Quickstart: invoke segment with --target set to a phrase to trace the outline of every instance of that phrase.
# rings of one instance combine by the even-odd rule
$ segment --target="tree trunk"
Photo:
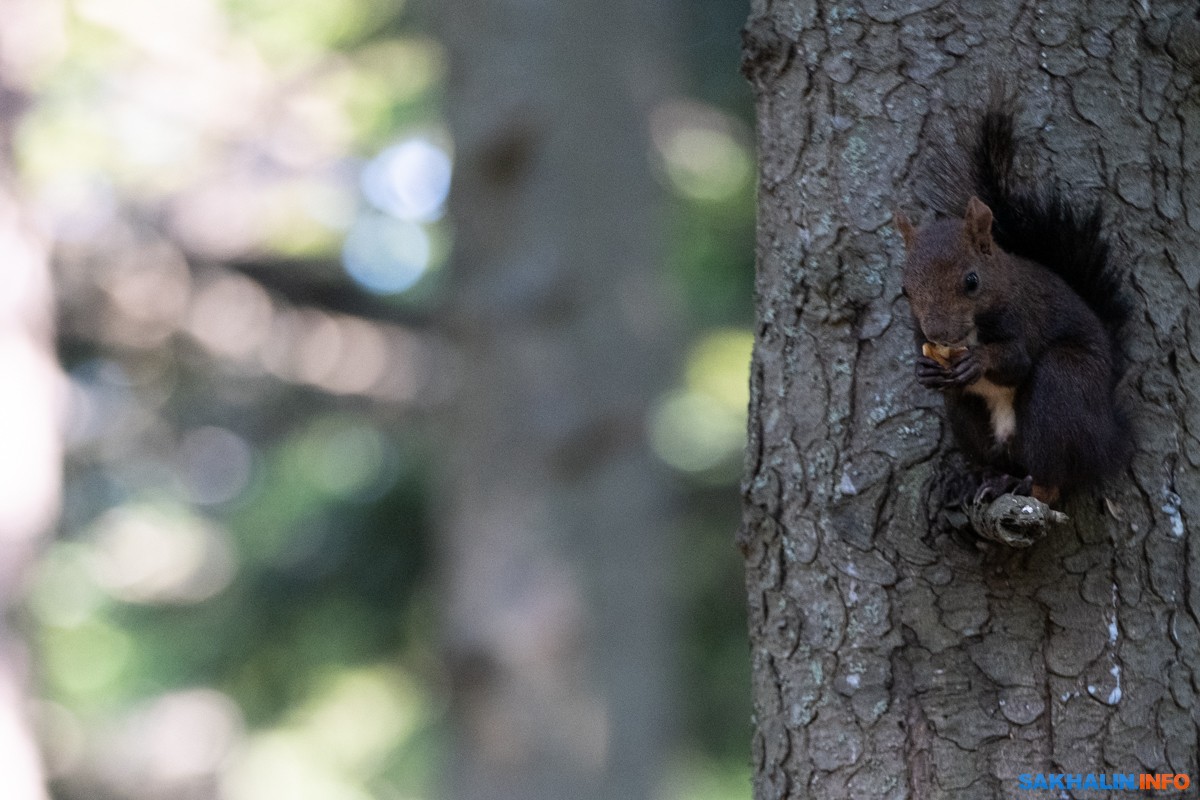
[[[1198,68],[1200,28],[1189,3],[1063,2],[1050,7],[1028,2],[942,4],[867,0],[853,5],[754,0],[743,63],[756,91],[760,153],[757,324],[742,541],[746,557],[757,730],[753,745],[756,798],[983,798],[1031,796],[1018,788],[1020,774],[1187,773],[1199,780],[1200,554],[1187,535],[1200,510],[1200,404],[1192,388],[1200,377],[1200,236]],[[915,157],[954,110],[979,109],[992,71],[1002,75],[1024,103],[1018,126],[1031,134],[1031,174],[1056,173],[1073,191],[1101,191],[1124,249],[1136,257],[1130,285],[1136,308],[1127,343],[1131,366],[1122,388],[1134,410],[1139,448],[1132,469],[1100,497],[1082,496],[1066,505],[1071,521],[1028,550],[974,545],[939,524],[939,483],[949,470],[940,399],[916,385],[907,305],[900,300],[901,242],[888,223],[896,207],[914,211]],[[1099,797],[1109,793],[1068,790],[1054,796]]]
[[[16,800],[39,800],[46,797],[39,751],[30,726],[30,655],[18,627],[13,624],[13,607],[19,602],[41,538],[48,534],[57,517],[61,484],[61,445],[59,435],[63,383],[53,349],[52,296],[46,252],[32,235],[13,196],[10,163],[0,167],[0,251],[8,289],[0,303],[0,373],[7,387],[0,405],[0,498],[0,764],[0,797]]]
[[[0,765],[0,797],[16,800],[41,800],[47,796],[39,750],[30,725],[30,659],[28,648],[13,621],[13,606],[19,603],[41,538],[49,534],[58,516],[61,487],[61,453],[60,421],[63,411],[64,387],[54,348],[54,298],[46,248],[33,231],[21,201],[13,154],[13,141],[21,115],[28,104],[27,77],[47,40],[33,4],[2,0],[0,10],[10,25],[8,34],[0,33],[0,274],[4,275],[0,298],[0,372],[5,388],[0,394],[0,562]]]
[[[659,778],[671,704],[669,595],[671,489],[644,441],[646,407],[668,377],[672,329],[658,283],[664,244],[659,192],[649,171],[647,114],[667,86],[656,2],[531,3],[520,0],[464,0],[438,6],[440,29],[450,55],[449,111],[456,159],[451,209],[455,243],[450,334],[458,348],[461,386],[444,443],[448,458],[443,515],[446,650],[452,674],[454,744],[449,771],[449,795],[462,799],[649,798]]]

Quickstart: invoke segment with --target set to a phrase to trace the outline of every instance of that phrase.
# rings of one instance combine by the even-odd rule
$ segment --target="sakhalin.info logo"
[[[1186,774],[1150,774],[1146,773],[1112,774],[1038,774],[1022,774],[1018,776],[1018,788],[1025,790],[1117,790],[1140,791],[1152,789],[1184,791],[1190,787],[1190,777]]]

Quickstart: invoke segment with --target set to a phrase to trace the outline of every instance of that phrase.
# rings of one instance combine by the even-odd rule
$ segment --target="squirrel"
[[[902,282],[919,334],[926,342],[915,363],[918,383],[943,393],[947,418],[957,443],[986,474],[975,500],[1006,492],[1029,494],[1051,505],[1072,491],[1097,485],[1126,468],[1134,452],[1130,424],[1115,392],[1123,370],[1122,329],[1130,314],[1121,272],[1114,263],[1099,204],[1076,206],[1051,182],[1022,186],[1014,170],[1017,142],[1012,106],[994,99],[975,125],[960,126],[956,150],[936,149],[929,165],[929,204],[943,216],[917,229],[900,211],[893,218],[907,250]]]

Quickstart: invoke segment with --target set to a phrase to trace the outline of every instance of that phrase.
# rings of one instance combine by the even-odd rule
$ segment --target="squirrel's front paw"
[[[968,350],[959,359],[948,366],[944,366],[936,360],[923,355],[916,357],[916,376],[919,383],[927,388],[942,390],[950,388],[962,388],[978,380],[983,374],[982,364],[977,354]]]
[[[925,356],[918,356],[916,360],[916,377],[919,384],[927,388],[938,390],[948,388],[949,370],[933,359]]]
[[[960,358],[951,365],[947,371],[949,385],[957,387],[965,387],[979,380],[983,374],[983,365],[977,353],[973,350],[967,350]]]

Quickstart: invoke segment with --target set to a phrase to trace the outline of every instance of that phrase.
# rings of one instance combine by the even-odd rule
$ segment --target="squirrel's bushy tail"
[[[1100,203],[1074,204],[1053,181],[1030,185],[1022,183],[1015,173],[1014,161],[1018,145],[1012,103],[998,99],[996,90],[988,108],[977,120],[959,126],[956,152],[935,151],[927,168],[927,201],[940,213],[960,217],[973,190],[993,211],[993,236],[1002,250],[1038,263],[1056,273],[1089,305],[1109,330],[1116,343],[1119,331],[1129,318],[1131,307],[1123,289],[1124,276],[1114,263],[1111,247],[1103,229],[1103,217]]]

